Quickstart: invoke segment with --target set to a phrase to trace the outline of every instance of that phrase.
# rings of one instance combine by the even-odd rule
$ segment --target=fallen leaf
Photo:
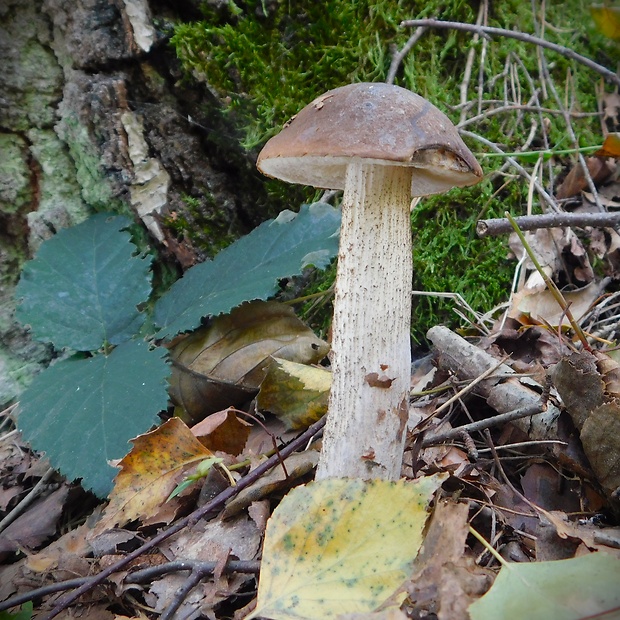
[[[606,138],[603,148],[596,152],[593,157],[589,157],[585,159],[588,171],[593,182],[597,185],[602,183],[610,177],[613,172],[614,166],[605,159],[607,157],[620,157],[620,151],[616,151],[617,154],[613,154],[618,146],[616,137],[616,143],[608,142]],[[576,196],[582,191],[589,188],[589,184],[585,176],[581,163],[576,163],[556,191],[556,195],[558,199],[564,199]]]
[[[566,326],[571,325],[565,314],[549,290],[532,291],[524,288],[513,295],[512,304],[507,316],[518,320],[524,315],[539,323],[543,321],[555,327],[561,324]],[[564,299],[570,306],[571,313],[577,322],[586,314],[601,292],[602,288],[600,282],[593,282],[575,291],[562,292]]]
[[[592,5],[590,9],[591,10],[591,14],[599,30],[607,37],[616,40],[620,39],[620,8],[618,7],[601,5]]]
[[[64,484],[45,498],[36,501],[29,506],[27,510],[4,529],[0,535],[0,553],[17,551],[24,548],[31,549],[38,547],[47,539],[55,533],[57,528],[57,523],[62,514],[69,491],[68,485]]]
[[[321,360],[329,350],[329,345],[315,336],[313,332],[298,318],[289,306],[275,302],[257,301],[241,305],[228,314],[219,316],[208,326],[198,330],[179,341],[171,350],[173,369],[170,381],[170,395],[174,403],[183,408],[192,420],[197,421],[209,414],[227,407],[238,405],[254,395],[265,376],[273,356],[302,363],[315,363]]]
[[[290,455],[282,465],[278,465],[265,475],[261,476],[255,483],[244,489],[227,503],[224,513],[225,519],[239,512],[251,504],[269,496],[276,491],[289,488],[294,484],[296,480],[312,471],[318,463],[319,453],[313,450],[308,450],[303,452]]]
[[[592,411],[584,423],[580,433],[580,438],[586,455],[597,480],[609,495],[613,495],[620,486],[620,399],[613,399]]]
[[[329,394],[332,376],[328,370],[275,358],[261,384],[257,399],[259,409],[271,412],[279,418],[289,430],[306,428],[321,418],[327,411]]]
[[[472,620],[523,620],[547,620],[551,619],[572,620],[597,617],[617,618],[620,605],[620,561],[602,553],[595,553],[577,558],[547,562],[515,563],[504,565],[490,591],[468,608]]]
[[[161,426],[132,440],[133,448],[119,463],[121,470],[115,479],[114,487],[110,495],[110,502],[93,531],[96,536],[106,529],[116,526],[122,526],[132,520],[139,518],[145,520],[153,515],[174,489],[184,471],[191,465],[213,456],[212,452],[206,449],[179,418],[171,418]]]
[[[251,429],[251,425],[243,420],[239,419],[234,410],[228,409],[210,415],[200,422],[191,428],[192,432],[206,448],[214,452],[221,451],[235,456],[242,452],[245,445]]]
[[[413,575],[404,586],[411,602],[408,606],[414,610],[408,609],[412,617],[420,618],[434,614],[441,620],[467,620],[467,606],[476,599],[471,591],[475,588],[482,591],[477,596],[487,591],[492,582],[491,572],[477,566],[468,558],[464,558],[465,544],[468,533],[468,521],[469,507],[468,503],[459,503],[449,500],[440,500],[435,506],[420,553],[415,561]]]
[[[374,611],[392,595],[408,576],[423,539],[422,534],[428,516],[426,509],[434,493],[447,476],[437,475],[411,482],[405,481],[391,482],[380,480],[365,481],[358,479],[328,479],[317,481],[291,491],[277,507],[267,525],[259,585],[257,607],[247,618],[266,617],[274,620],[331,619],[346,613],[364,613]]]

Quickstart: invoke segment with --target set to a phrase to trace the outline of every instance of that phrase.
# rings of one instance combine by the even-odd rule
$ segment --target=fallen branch
[[[516,417],[511,421],[533,440],[544,440],[557,437],[557,420],[561,411],[550,402],[544,412],[541,401],[542,386],[530,379],[524,379],[529,385],[522,383],[518,374],[509,366],[502,364],[498,370],[504,376],[500,378],[491,376],[480,383],[477,392],[486,398],[487,404],[501,414],[522,410],[532,411],[529,417]],[[427,335],[438,353],[438,362],[440,367],[452,371],[459,379],[473,380],[489,369],[497,366],[498,360],[478,347],[443,326],[435,326],[428,331]]]
[[[527,231],[547,228],[576,226],[581,227],[589,226],[598,227],[612,227],[620,223],[620,213],[571,213],[556,212],[539,215],[520,216],[514,218],[521,231]],[[511,233],[513,229],[507,218],[494,218],[496,219],[478,220],[476,230],[479,237],[494,236]]]
[[[202,518],[212,511],[220,508],[231,498],[236,495],[243,489],[249,486],[291,454],[304,446],[318,433],[323,429],[326,418],[322,418],[286,446],[280,449],[279,454],[275,454],[239,480],[235,487],[229,487],[207,503],[184,518],[163,531],[146,543],[97,574],[85,580],[75,591],[61,598],[47,615],[41,617],[41,620],[50,620],[55,617],[84,594],[103,582],[111,575],[120,570],[144,553],[155,547],[168,538]],[[0,611],[8,609],[16,605],[17,596],[0,603]],[[25,599],[21,598],[21,603],[31,599],[30,597]]]
[[[486,38],[494,36],[500,36],[514,39],[549,49],[581,64],[600,74],[612,83],[620,87],[620,77],[614,72],[569,48],[559,45],[529,34],[500,28],[470,24],[459,22],[445,21],[433,19],[421,19],[417,20],[406,20],[400,23],[404,27],[418,27],[452,29],[475,33]]]

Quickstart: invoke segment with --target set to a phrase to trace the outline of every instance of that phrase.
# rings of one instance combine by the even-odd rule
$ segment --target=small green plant
[[[126,229],[130,222],[125,217],[100,214],[73,228],[63,230],[42,245],[36,257],[24,267],[16,295],[20,300],[16,318],[30,327],[34,337],[67,351],[61,359],[37,376],[21,397],[17,425],[33,448],[45,452],[52,465],[70,479],[81,478],[83,486],[103,498],[109,493],[115,471],[111,463],[127,454],[129,440],[157,424],[159,412],[167,407],[169,366],[166,359],[166,349],[154,344],[198,327],[204,318],[222,314],[246,301],[269,298],[278,292],[279,280],[298,274],[309,265],[324,269],[338,252],[339,211],[324,203],[302,206],[299,213],[284,212],[228,247],[213,259],[191,268],[155,304],[152,319],[147,322],[146,310],[151,292],[150,258],[139,254]],[[145,325],[154,325],[147,336]]]

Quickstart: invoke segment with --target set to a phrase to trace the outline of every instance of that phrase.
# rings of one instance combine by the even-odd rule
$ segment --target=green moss
[[[132,213],[126,203],[112,196],[112,189],[102,170],[100,157],[90,140],[87,129],[80,124],[77,118],[65,117],[62,126],[61,137],[66,143],[76,169],[76,176],[84,202],[96,211],[111,211],[132,217]]]
[[[195,247],[199,247],[206,251],[205,257],[210,258],[229,245],[238,237],[230,228],[230,217],[221,209],[213,195],[206,190],[199,198],[185,194],[180,197],[185,208],[175,212],[175,216],[166,218],[165,223],[166,227],[173,231],[178,238],[184,238],[190,241]]]
[[[233,10],[220,14],[214,9],[205,8],[205,21],[177,26],[172,42],[186,69],[205,81],[222,95],[230,98],[229,109],[243,128],[246,147],[255,146],[278,131],[280,126],[306,103],[326,90],[354,81],[380,81],[385,79],[390,65],[389,45],[403,45],[410,34],[399,27],[400,22],[412,16],[410,2],[327,0],[325,2],[269,2],[265,12],[260,1],[238,2]],[[468,20],[474,17],[470,6],[458,0],[444,2],[443,15]]]
[[[204,21],[178,25],[172,41],[188,75],[206,82],[225,102],[226,111],[239,128],[245,148],[254,148],[276,133],[284,122],[315,97],[329,89],[356,81],[385,81],[395,48],[402,48],[413,31],[400,27],[401,20],[428,17],[474,23],[478,6],[466,1],[327,0],[323,2],[271,0],[241,0],[219,9],[203,3]],[[478,239],[475,234],[475,218],[501,216],[505,210],[522,215],[526,202],[525,181],[517,178],[500,191],[507,178],[503,175],[470,189],[423,201],[413,214],[415,287],[428,291],[458,292],[478,311],[485,312],[507,299],[513,266],[506,259],[505,239]],[[395,82],[428,98],[457,122],[460,90],[470,48],[482,49],[483,41],[474,42],[472,33],[430,29],[401,63]],[[484,100],[520,99],[525,105],[542,82],[537,47],[505,37],[489,41],[481,78],[477,53],[467,97],[476,102],[481,85]],[[545,5],[545,38],[613,68],[620,60],[618,47],[595,30],[586,0],[569,0]],[[552,51],[545,51],[551,73],[563,103],[574,111],[596,112],[596,85],[599,79],[591,70]],[[512,111],[489,117],[467,128],[508,150],[519,150],[526,141],[533,123],[539,123],[530,148],[543,148],[538,114]],[[535,33],[531,2],[505,0],[490,5],[487,25]],[[428,327],[442,320],[454,324],[453,304],[432,298],[415,298],[415,339],[420,339]],[[601,143],[600,120],[594,116],[571,119],[581,146]],[[564,119],[559,115],[544,114],[551,148],[571,147]],[[269,181],[267,190],[275,198],[291,200],[290,208],[310,199],[312,192]],[[488,176],[505,162],[485,156],[486,147],[470,141]],[[327,274],[314,282],[313,287],[329,286],[334,274]],[[539,91],[541,106],[558,108],[550,93],[545,100]],[[571,157],[555,161],[554,174],[564,170]],[[522,67],[504,75],[507,64]],[[466,117],[479,114],[474,102]]]

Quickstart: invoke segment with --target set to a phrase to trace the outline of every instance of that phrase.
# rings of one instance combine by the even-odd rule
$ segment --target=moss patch
[[[244,147],[255,148],[278,131],[282,124],[313,98],[331,88],[355,81],[384,81],[388,75],[393,49],[401,49],[413,32],[400,26],[401,20],[428,17],[474,23],[477,7],[461,0],[420,2],[327,0],[319,4],[308,0],[293,3],[277,0],[251,0],[203,5],[204,20],[177,26],[172,41],[188,75],[206,83],[219,96],[241,132]],[[485,312],[507,299],[514,265],[507,263],[504,239],[478,240],[475,234],[475,218],[501,216],[505,210],[521,215],[525,210],[527,187],[522,179],[509,180],[504,173],[474,188],[423,201],[413,214],[415,287],[425,290],[459,293],[478,311]],[[401,63],[394,82],[427,97],[458,123],[460,90],[470,48],[477,52],[466,97],[473,102],[465,117],[470,118],[489,109],[484,101],[478,110],[478,92],[483,100],[532,102],[533,90],[537,90],[542,107],[557,109],[557,105],[541,78],[538,50],[534,45],[499,37],[488,43],[483,69],[478,65],[483,41],[474,42],[473,34],[446,30],[428,30]],[[607,67],[615,67],[620,59],[618,47],[597,32],[585,0],[568,0],[562,3],[547,3],[545,16],[536,15],[539,25],[544,17],[546,39],[596,60]],[[509,151],[521,149],[534,127],[529,149],[545,148],[540,127],[545,122],[550,148],[571,148],[564,119],[560,115],[511,111],[481,119],[467,128]],[[597,112],[596,77],[589,69],[554,52],[545,51],[553,80],[565,106],[576,112]],[[531,4],[513,0],[491,4],[487,25],[536,33]],[[454,324],[453,303],[430,298],[415,299],[415,338],[421,339],[427,328],[442,320]],[[571,119],[581,147],[601,143],[600,120],[594,116]],[[267,190],[275,197],[309,201],[313,193],[270,181]],[[505,161],[485,156],[486,147],[471,140],[470,146],[479,156],[487,176],[501,168]],[[572,158],[564,157],[545,170],[544,184],[564,170]]]

